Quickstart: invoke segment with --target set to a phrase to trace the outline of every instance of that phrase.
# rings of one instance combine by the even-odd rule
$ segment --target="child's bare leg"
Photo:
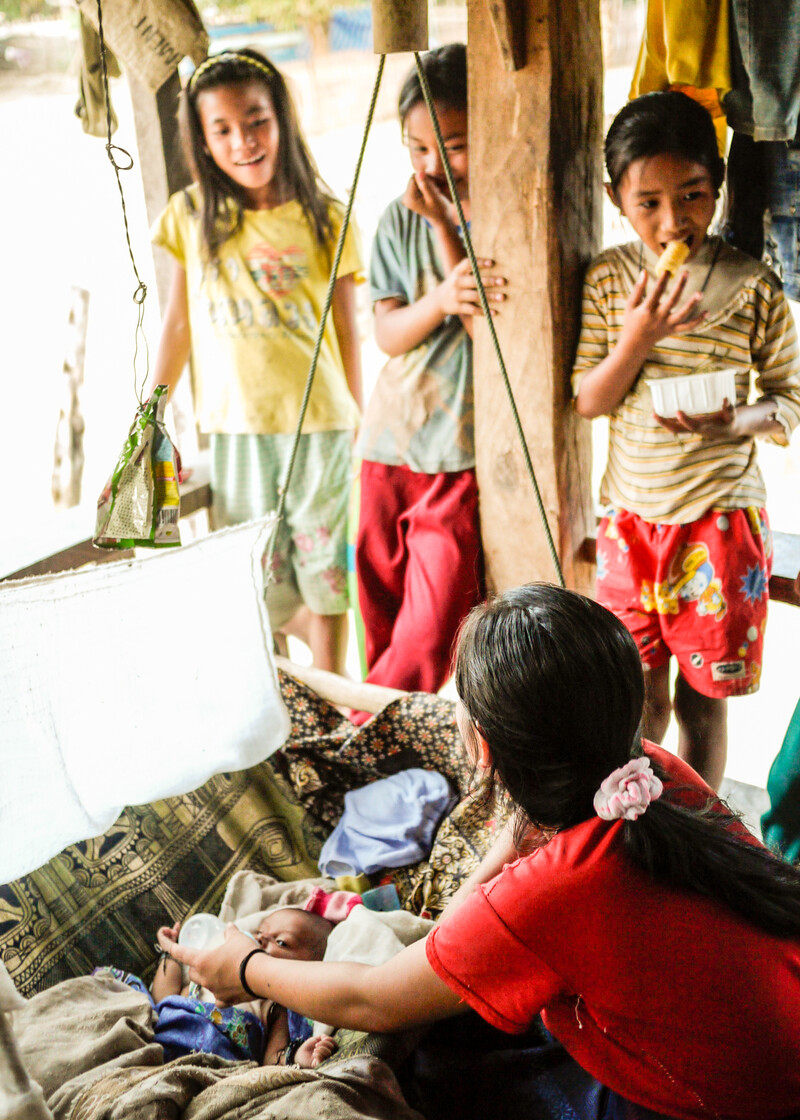
[[[182,969],[180,964],[169,956],[163,956],[159,961],[150,990],[153,998],[156,1003],[171,995],[180,995],[182,986]],[[172,927],[160,927],[157,933],[159,943],[165,951],[169,951],[168,947],[177,942],[180,929],[180,922],[176,922]]]
[[[150,989],[153,999],[157,1003],[171,995],[180,995],[182,986],[182,972],[181,965],[176,961],[165,956],[159,963]]]
[[[643,737],[657,744],[662,742],[669,723],[672,707],[669,690],[669,662],[654,669],[644,668],[645,696],[643,718]]]
[[[727,753],[727,700],[723,698],[709,698],[695,691],[679,673],[676,684],[675,697],[675,713],[679,728],[678,752],[680,757],[695,769],[713,789],[717,790],[724,775]]]
[[[302,605],[289,621],[281,629],[284,634],[298,638],[305,644],[310,646],[310,632],[311,620],[313,616],[308,606]]]
[[[262,1063],[263,1066],[282,1064],[282,1059],[285,1049],[289,1042],[288,1021],[288,1014],[284,1008],[279,1008],[277,1014],[269,1016],[271,1001],[264,1000],[262,1007],[262,1021],[267,1031],[267,1035]]]
[[[348,619],[346,613],[335,615],[319,615],[311,613],[309,627],[309,642],[315,667],[344,675],[345,669],[348,634]]]
[[[302,641],[305,645],[310,646],[309,626],[310,626],[311,613],[308,607],[303,604],[288,622],[284,624],[278,629],[272,630],[276,653],[288,657],[289,653],[287,637],[292,636]]]

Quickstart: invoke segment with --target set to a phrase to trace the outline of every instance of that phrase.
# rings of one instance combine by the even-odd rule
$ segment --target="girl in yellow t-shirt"
[[[154,226],[153,239],[174,258],[172,281],[152,383],[175,386],[190,355],[198,424],[210,437],[214,525],[218,527],[259,517],[275,507],[291,448],[328,283],[343,210],[323,184],[300,131],[292,101],[281,74],[259,51],[244,49],[211,56],[194,71],[182,96],[181,127],[195,185],[174,195]],[[356,233],[347,234],[286,503],[284,520],[278,531],[266,601],[274,629],[306,638],[316,666],[341,672],[346,650],[346,527],[353,432],[358,427],[361,398],[360,347],[356,325],[355,284],[362,267]]]

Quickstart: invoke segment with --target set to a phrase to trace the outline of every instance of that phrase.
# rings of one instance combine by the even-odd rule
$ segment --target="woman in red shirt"
[[[506,1032],[522,1033],[539,1015],[576,1062],[606,1089],[592,1097],[592,1119],[668,1117],[674,1120],[787,1120],[800,1114],[800,871],[769,853],[686,764],[640,737],[644,683],[640,659],[630,633],[608,610],[575,593],[540,583],[516,589],[474,609],[462,630],[456,666],[457,718],[469,754],[516,803],[515,819],[427,937],[380,967],[273,960],[232,929],[223,948],[207,953],[168,947],[223,1004],[254,995],[271,997],[312,1018],[362,1030],[393,1031],[453,1016],[469,1007]]]

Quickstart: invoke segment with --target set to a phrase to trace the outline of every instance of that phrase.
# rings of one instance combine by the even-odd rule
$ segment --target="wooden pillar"
[[[579,321],[581,281],[586,264],[599,247],[602,221],[601,168],[603,101],[599,0],[469,0],[470,184],[473,235],[478,258],[491,257],[509,281],[507,302],[495,325],[567,585],[586,592],[592,588],[593,568],[580,554],[581,544],[594,528],[589,424],[578,417],[571,408],[569,381]],[[503,383],[486,325],[478,321],[475,332],[476,456],[488,584],[497,591],[532,580],[557,580],[525,465]]]
[[[176,69],[156,93],[130,73],[129,80],[139,158],[148,222],[152,224],[164,208],[171,194],[190,184],[191,177],[183,155],[178,126],[178,100],[181,89],[180,77]],[[184,376],[169,397],[175,424],[175,437],[184,458],[192,458],[197,448],[197,436],[189,376]],[[163,315],[166,304],[172,270],[172,257],[163,248],[155,247],[153,251],[158,303]]]
[[[70,508],[80,504],[84,456],[83,442],[85,423],[82,408],[82,389],[84,380],[85,352],[90,292],[77,286],[71,286],[67,330],[67,347],[62,369],[61,393],[62,401],[57,424],[54,454],[54,467],[51,485],[51,494],[55,508]]]

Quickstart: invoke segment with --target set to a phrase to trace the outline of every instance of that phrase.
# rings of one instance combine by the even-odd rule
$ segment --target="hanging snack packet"
[[[164,426],[163,416],[167,400],[167,386],[158,386],[148,401],[139,407],[114,470],[98,500],[96,527],[93,544],[100,548],[129,549],[135,547],[172,547],[180,545],[179,520],[180,502],[178,485],[179,471],[179,456]]]

